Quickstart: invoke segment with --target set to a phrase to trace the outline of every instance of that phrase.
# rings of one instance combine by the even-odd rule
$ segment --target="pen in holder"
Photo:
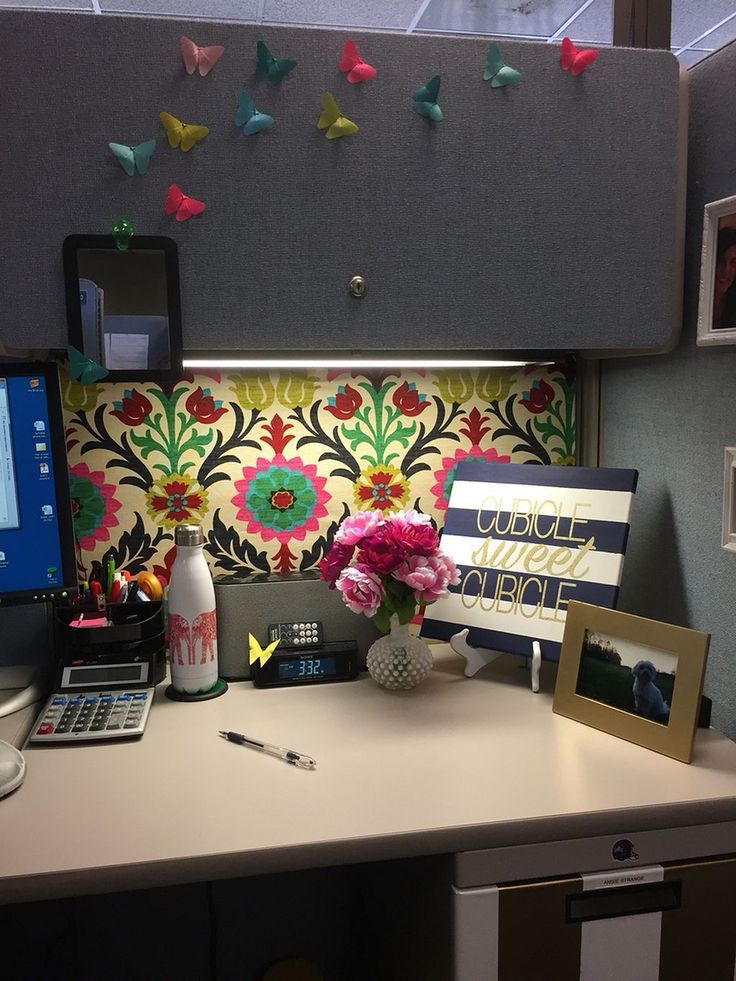
[[[125,666],[133,664],[147,664],[146,683],[153,686],[165,678],[165,634],[162,602],[144,604],[108,604],[106,608],[106,624],[85,629],[71,624],[81,618],[90,617],[93,621],[100,615],[96,604],[56,608],[54,618],[54,641],[57,666],[84,665],[117,670],[124,681]]]

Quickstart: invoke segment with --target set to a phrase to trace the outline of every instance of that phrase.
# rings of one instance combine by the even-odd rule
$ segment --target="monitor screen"
[[[0,604],[42,601],[76,587],[75,554],[63,427],[56,365],[0,363]]]

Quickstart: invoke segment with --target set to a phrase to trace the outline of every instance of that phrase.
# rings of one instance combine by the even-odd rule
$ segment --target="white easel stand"
[[[481,668],[497,659],[503,652],[474,648],[467,643],[468,629],[466,628],[454,635],[450,640],[450,647],[466,661],[464,673],[466,677],[473,677]],[[531,688],[534,693],[539,692],[539,674],[541,662],[541,648],[539,642],[535,640],[532,644],[531,671]]]

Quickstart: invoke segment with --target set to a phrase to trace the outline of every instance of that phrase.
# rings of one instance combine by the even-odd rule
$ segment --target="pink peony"
[[[358,553],[358,562],[367,567],[379,575],[384,575],[391,572],[402,563],[410,552],[394,539],[393,530],[388,524],[384,524],[375,534],[363,540]]]
[[[433,602],[446,594],[450,584],[455,585],[459,582],[459,573],[454,562],[450,557],[441,553],[435,556],[411,556],[395,570],[393,574],[395,578],[409,586],[414,592],[416,600],[425,605]]]
[[[353,546],[347,546],[340,544],[334,544],[319,563],[320,575],[321,579],[328,582],[331,588],[335,588],[335,583],[340,574],[350,561],[354,550]]]
[[[369,617],[374,616],[380,605],[384,595],[383,586],[378,576],[358,566],[347,566],[339,576],[336,582],[336,587],[342,594],[345,603],[354,613],[362,613]]]
[[[371,535],[384,523],[379,512],[374,510],[366,511],[361,510],[352,515],[345,518],[337,532],[334,540],[337,545],[354,546],[367,536]]]
[[[397,511],[388,516],[386,519],[389,523],[395,526],[414,525],[422,525],[431,524],[431,519],[429,515],[424,513],[419,512],[414,509],[409,509],[401,511]]]
[[[426,523],[411,522],[391,523],[390,528],[390,534],[398,549],[406,555],[415,555],[430,556],[437,552],[439,545],[439,536],[428,520]]]

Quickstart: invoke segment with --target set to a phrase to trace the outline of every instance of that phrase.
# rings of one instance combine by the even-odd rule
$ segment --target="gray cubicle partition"
[[[655,349],[669,345],[679,330],[684,114],[678,63],[668,52],[608,49],[578,78],[561,71],[555,45],[503,41],[503,57],[525,73],[521,84],[495,90],[481,77],[489,39],[356,33],[364,57],[379,68],[376,80],[351,86],[336,68],[346,32],[63,12],[1,10],[0,29],[3,71],[3,215],[0,278],[5,288],[0,316],[0,341],[20,345],[65,346],[61,242],[70,233],[105,233],[120,215],[130,218],[139,234],[170,234],[179,243],[186,348],[285,349]],[[226,53],[207,78],[186,75],[178,47],[182,33],[201,44],[223,43]],[[159,119],[160,110],[211,128],[209,137],[186,154],[168,147]],[[329,142],[316,126],[324,90],[333,91],[343,112],[361,126],[358,135]],[[155,137],[159,141],[147,175],[128,177],[107,149],[108,140],[133,145]],[[297,59],[297,68],[274,88],[254,78],[256,39],[263,38],[277,56]],[[232,118],[243,87],[276,121],[272,130],[247,138]],[[412,111],[412,91],[439,72],[444,122],[433,124]],[[161,210],[171,182],[207,205],[204,215],[179,224]],[[347,295],[346,285],[354,273],[366,277],[369,291],[361,300]]]

